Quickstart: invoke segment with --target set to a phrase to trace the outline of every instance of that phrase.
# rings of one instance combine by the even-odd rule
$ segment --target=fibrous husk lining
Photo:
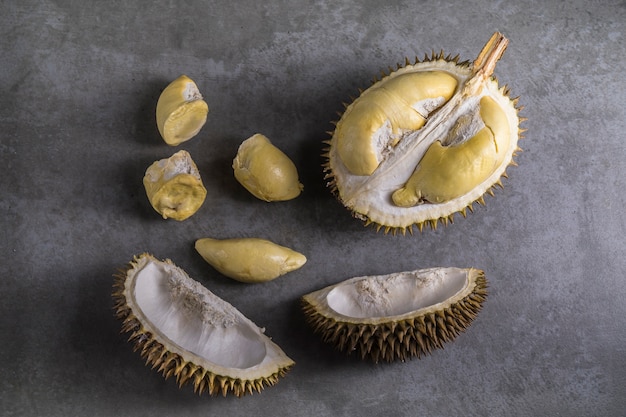
[[[407,231],[412,235],[416,227],[421,233],[426,226],[435,230],[439,224],[446,226],[454,221],[454,215],[459,212],[463,217],[467,217],[467,211],[473,212],[475,203],[485,206],[484,194],[460,210],[441,217],[430,219],[403,227],[390,226],[378,223],[370,219],[364,214],[357,212],[346,206],[351,212],[354,217],[363,221],[365,226],[374,226],[377,232],[383,230],[385,234],[390,233],[394,235],[399,234],[406,235]],[[422,63],[437,61],[453,62],[460,67],[466,68],[472,65],[469,61],[459,62],[459,56],[445,55],[443,51],[437,53],[433,51],[430,56],[425,55],[423,60],[416,58],[413,63],[407,58],[404,65],[398,64],[395,70],[390,67],[388,72],[381,71],[381,77],[373,79],[373,84],[380,82],[392,73],[405,67]],[[335,176],[330,166],[331,140],[325,140],[322,156],[325,160],[322,165],[327,186],[335,197],[344,204],[339,193]],[[494,189],[503,187],[502,178],[509,178],[505,169],[500,178],[484,192],[495,197]],[[518,114],[524,108],[519,103],[519,97],[509,99]],[[510,89],[505,85],[499,89],[501,96],[510,97]],[[518,125],[519,139],[523,139],[523,134],[526,130]],[[523,150],[517,146],[513,153],[514,158]],[[509,165],[516,166],[515,160],[511,159]],[[521,123],[527,119],[518,116],[519,122]],[[493,75],[491,79],[497,84],[497,78]],[[329,137],[334,135],[334,131],[328,131]],[[345,112],[349,104],[343,103]],[[337,113],[340,118],[342,113]],[[334,126],[339,122],[333,122]],[[361,93],[366,90],[359,90]]]
[[[384,361],[404,360],[429,354],[435,349],[443,348],[443,344],[454,339],[469,326],[478,314],[487,295],[487,281],[484,274],[481,270],[476,278],[474,290],[462,299],[446,308],[407,319],[380,323],[353,323],[346,321],[340,321],[320,313],[318,309],[304,298],[302,300],[303,313],[316,334],[320,334],[324,342],[334,345],[338,350],[351,354],[353,351],[363,359],[370,359],[375,362]]]
[[[139,352],[148,365],[160,372],[167,379],[174,376],[180,387],[192,381],[195,393],[201,394],[207,392],[211,395],[221,395],[233,394],[239,397],[248,394],[261,391],[266,387],[273,385],[290,370],[291,366],[281,368],[273,374],[262,378],[246,380],[213,374],[200,366],[186,360],[177,353],[170,351],[149,332],[144,328],[127,303],[124,293],[125,283],[128,271],[134,267],[132,263],[114,275],[113,289],[114,309],[116,317],[122,321],[122,332],[130,335],[128,339],[133,345],[133,350]]]

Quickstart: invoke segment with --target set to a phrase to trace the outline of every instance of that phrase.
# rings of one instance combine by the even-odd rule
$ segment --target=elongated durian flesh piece
[[[269,281],[303,266],[307,260],[304,255],[289,248],[264,239],[254,238],[245,238],[223,239],[202,238],[196,241],[195,248],[205,261],[215,268],[220,273],[235,280],[248,283],[257,283]]]
[[[294,199],[301,193],[303,186],[300,182],[296,166],[289,157],[278,148],[265,136],[261,134],[255,134],[240,144],[237,154],[233,161],[234,176],[240,184],[256,197],[265,201],[284,201]]]
[[[443,71],[425,71],[398,75],[364,92],[356,103],[347,108],[342,120],[337,126],[336,134],[338,154],[349,171],[355,175],[368,175],[372,174],[391,147],[398,143],[404,133],[420,129],[424,125],[429,114],[449,100],[454,93],[458,83],[455,77]]]
[[[146,171],[143,181],[147,196],[153,208],[165,219],[171,218],[180,221],[184,220],[195,214],[202,205],[206,197],[207,192],[202,182],[198,168],[187,151],[182,150],[177,152],[170,157],[154,162]]]
[[[489,96],[483,96],[480,101],[480,117],[484,125],[474,136],[459,143],[446,145],[439,141],[434,142],[428,149],[405,186],[395,191],[391,196],[397,206],[410,207],[422,202],[441,203],[457,198],[469,192],[490,177],[505,158],[505,152],[509,149],[510,135],[510,130],[506,114]],[[462,125],[471,123],[473,119],[463,119],[458,122]],[[460,126],[452,132],[463,131],[466,126]]]
[[[183,75],[170,83],[162,92],[157,102],[156,111],[156,119],[158,129],[163,139],[168,145],[175,146],[192,138],[197,135],[206,122],[209,109],[207,104],[204,100],[195,82],[185,75]]]
[[[163,374],[165,378],[175,377],[180,387],[190,382],[198,393],[243,395],[260,391],[267,386],[274,385],[295,363],[257,326],[234,307],[188,276],[186,272],[168,260],[161,261],[148,254],[143,254],[134,258],[125,269],[115,275],[113,295],[117,317],[123,321],[122,331],[130,334],[130,340],[148,364]]]
[[[372,276],[356,277],[302,296],[303,311],[308,322],[324,341],[347,353],[356,352],[360,357],[380,361],[403,360],[428,354],[455,338],[470,325],[480,310],[486,297],[487,282],[483,271],[472,268],[431,268],[419,270]]]

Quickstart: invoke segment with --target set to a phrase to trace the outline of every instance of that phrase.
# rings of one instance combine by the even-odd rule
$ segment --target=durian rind
[[[480,311],[487,296],[487,280],[482,270],[471,268],[461,269],[467,276],[465,284],[462,289],[447,299],[434,304],[401,314],[377,317],[352,317],[338,312],[329,306],[328,296],[331,291],[341,285],[349,285],[354,282],[364,280],[370,277],[356,277],[305,295],[300,299],[306,320],[316,334],[320,335],[323,341],[348,354],[354,353],[362,359],[391,362],[397,360],[403,361],[415,357],[419,358],[443,347],[445,343],[453,340],[471,324]],[[456,270],[460,272],[460,268],[433,268],[432,270]],[[427,273],[431,270],[411,271],[418,274]],[[393,277],[399,274],[390,274],[384,277]]]
[[[130,334],[128,339],[134,346],[133,351],[138,351],[149,366],[162,374],[166,379],[174,377],[180,388],[190,382],[198,394],[207,393],[211,395],[234,395],[239,397],[261,391],[265,388],[276,384],[295,364],[276,344],[263,334],[264,330],[259,328],[261,339],[271,351],[262,363],[247,369],[243,369],[220,366],[185,349],[163,334],[151,323],[133,300],[132,292],[134,285],[131,276],[148,262],[159,262],[177,269],[190,280],[187,274],[170,260],[159,261],[147,252],[137,256],[115,275],[112,295],[114,302],[114,310],[116,317],[122,321],[122,333]],[[223,300],[219,299],[221,303],[230,306],[235,312],[236,316],[252,326],[257,327],[252,322]],[[207,289],[203,290],[210,293]]]
[[[507,178],[507,167],[517,165],[513,159],[521,150],[518,145],[524,131],[519,124],[526,120],[518,115],[522,108],[519,104],[519,98],[510,98],[510,92],[507,86],[500,87],[496,78],[492,76],[484,80],[483,89],[474,97],[460,98],[464,84],[472,77],[474,65],[467,61],[459,62],[459,56],[444,55],[443,51],[425,56],[423,60],[416,58],[414,62],[407,60],[395,70],[390,68],[388,73],[383,72],[381,78],[375,79],[372,86],[362,92],[352,103],[345,105],[345,110],[335,124],[336,128],[328,133],[332,138],[324,142],[323,156],[325,160],[323,167],[327,184],[333,194],[357,218],[363,221],[366,226],[373,225],[377,231],[382,230],[386,233],[412,234],[416,227],[420,232],[426,227],[436,229],[439,224],[446,225],[453,222],[456,213],[466,217],[468,211],[473,212],[475,203],[485,205],[484,194],[494,195],[494,189],[503,187],[502,178]],[[345,115],[350,113],[354,105],[372,89],[377,88],[388,80],[415,71],[443,71],[454,75],[459,81],[458,92],[441,109],[434,112],[432,119],[437,119],[437,113],[445,113],[443,109],[464,100],[471,106],[485,96],[491,97],[504,110],[510,129],[510,145],[503,156],[503,160],[490,176],[469,192],[452,200],[437,204],[422,204],[411,207],[398,207],[391,203],[391,195],[394,190],[402,186],[408,178],[400,176],[394,178],[395,184],[381,184],[383,174],[377,169],[370,176],[352,174],[342,162],[339,155],[336,135],[344,123]],[[414,153],[423,156],[431,142],[420,139],[436,129],[441,120],[431,121],[430,117],[423,128],[409,134],[410,140],[422,140],[419,147],[415,147]],[[400,142],[397,154],[402,150]]]

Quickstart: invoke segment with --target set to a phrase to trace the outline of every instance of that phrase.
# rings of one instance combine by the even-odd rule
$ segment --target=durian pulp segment
[[[301,193],[303,186],[299,181],[297,169],[295,165],[288,156],[275,146],[271,142],[267,137],[261,134],[255,134],[243,142],[240,146],[237,154],[233,161],[233,167],[235,178],[254,196],[265,201],[284,201],[294,199]]]
[[[165,219],[170,218],[181,221],[190,217],[201,207],[206,197],[207,192],[202,183],[198,168],[187,151],[182,150],[177,152],[170,157],[154,162],[146,171],[143,181],[147,196],[154,209]]]
[[[209,109],[194,81],[184,75],[182,75],[167,86],[161,94],[157,103],[156,112],[156,118],[158,130],[166,143],[172,146],[175,146],[192,138],[197,135],[206,122],[207,116]]]
[[[206,373],[231,381],[252,381],[247,388],[273,384],[277,376],[285,373],[294,363],[283,351],[264,334],[264,329],[258,327],[235,308],[192,279],[180,268],[169,261],[159,261],[150,255],[144,254],[135,258],[131,268],[126,273],[123,290],[126,306],[141,324],[144,333],[163,346],[166,351],[179,356],[181,363],[189,363],[191,369],[199,369],[195,378],[196,382],[203,379]],[[233,389],[232,385],[216,389],[223,391]],[[237,395],[245,394],[236,390]],[[217,388],[205,389],[213,391]],[[241,387],[247,386],[240,382]]]
[[[472,191],[475,187],[487,178],[502,164],[510,139],[509,126],[504,113],[491,97],[483,96],[480,101],[478,111],[467,117],[460,117],[448,136],[432,143],[418,164],[414,172],[406,183],[392,194],[394,204],[404,207],[427,203],[442,203],[452,200]]]
[[[223,239],[202,238],[197,240],[195,244],[196,249],[203,259],[223,275],[241,282],[252,283],[267,282],[301,267],[308,261],[304,255],[289,248],[264,239],[254,238],[245,238]]]
[[[364,92],[358,100],[348,107],[342,119],[337,125],[336,133],[338,154],[347,169],[354,175],[371,175],[389,150],[395,146],[405,133],[420,129],[424,124],[429,114],[449,100],[456,90],[457,79],[446,71],[430,71],[426,70],[421,72],[403,72],[401,76],[394,74]]]

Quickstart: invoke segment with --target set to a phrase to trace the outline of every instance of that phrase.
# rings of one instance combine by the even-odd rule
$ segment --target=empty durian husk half
[[[294,365],[293,361],[257,326],[234,307],[188,276],[186,272],[168,260],[161,261],[146,253],[135,257],[125,268],[115,275],[113,294],[115,314],[123,322],[122,331],[130,335],[129,340],[150,366],[162,373],[165,378],[175,377],[180,387],[191,381],[196,392],[203,393],[241,396],[254,393],[274,384]]]
[[[370,359],[375,362],[401,360],[425,355],[453,340],[471,324],[479,312],[487,295],[487,281],[483,271],[472,268],[438,267],[383,275],[356,277],[305,295],[301,299],[304,313],[307,321],[324,342],[334,345],[339,350],[348,353],[354,352],[363,359]]]

